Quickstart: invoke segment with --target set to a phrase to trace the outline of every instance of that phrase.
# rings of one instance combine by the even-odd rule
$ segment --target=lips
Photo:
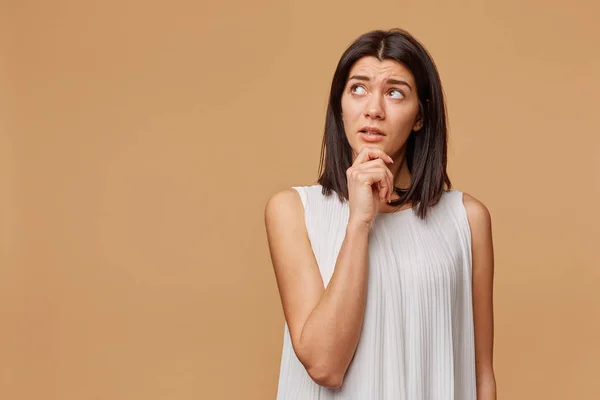
[[[378,135],[385,136],[385,134],[380,129],[373,127],[372,127],[366,126],[368,127],[364,127],[358,132],[363,133],[364,133],[372,135]]]

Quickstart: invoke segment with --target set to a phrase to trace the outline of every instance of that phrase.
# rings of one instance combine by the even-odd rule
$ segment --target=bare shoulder
[[[272,194],[267,201],[265,207],[265,222],[268,226],[275,221],[282,218],[287,220],[292,219],[298,219],[303,213],[303,206],[298,192],[294,189],[290,187]]]
[[[485,204],[469,194],[463,193],[463,203],[465,207],[471,232],[471,236],[473,256],[473,267],[474,271],[493,271],[493,245],[491,215]]]
[[[289,247],[289,244],[303,239],[308,235],[305,223],[304,213],[304,209],[300,195],[296,189],[290,187],[272,194],[265,204],[264,217],[264,221],[267,234],[267,238],[270,246],[281,247]]]
[[[466,210],[469,222],[473,233],[485,231],[489,230],[491,227],[491,215],[489,210],[483,202],[472,196],[466,193],[463,193],[463,203]]]

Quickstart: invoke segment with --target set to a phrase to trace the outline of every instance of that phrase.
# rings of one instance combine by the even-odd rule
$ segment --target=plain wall
[[[495,1],[473,2],[246,1],[224,2],[113,0],[98,2],[29,0],[2,2],[0,92],[0,397],[7,399],[147,399],[274,399],[283,337],[283,315],[268,250],[262,217],[268,196],[289,186],[315,184],[329,83],[341,53],[358,35],[374,28],[404,27],[425,44],[438,65],[447,96],[451,136],[448,168],[455,187],[482,200],[492,212],[496,258],[495,295],[495,369],[500,399],[600,399],[600,294],[597,289],[600,278],[600,146],[598,101],[600,61],[599,5],[591,1]]]

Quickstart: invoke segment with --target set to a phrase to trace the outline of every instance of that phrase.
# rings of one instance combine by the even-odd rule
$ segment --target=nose
[[[382,99],[378,96],[372,95],[366,105],[364,113],[365,117],[369,117],[375,119],[385,119],[385,112],[384,107],[382,103]]]

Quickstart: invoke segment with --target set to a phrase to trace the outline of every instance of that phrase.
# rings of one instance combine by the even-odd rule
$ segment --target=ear
[[[413,131],[419,131],[423,126],[423,118],[422,120],[423,113],[423,109],[421,103],[419,103],[419,112],[417,116],[416,121],[413,127]]]
[[[423,121],[421,117],[421,113],[418,114],[417,120],[414,126],[413,127],[413,131],[419,131],[423,126]]]

